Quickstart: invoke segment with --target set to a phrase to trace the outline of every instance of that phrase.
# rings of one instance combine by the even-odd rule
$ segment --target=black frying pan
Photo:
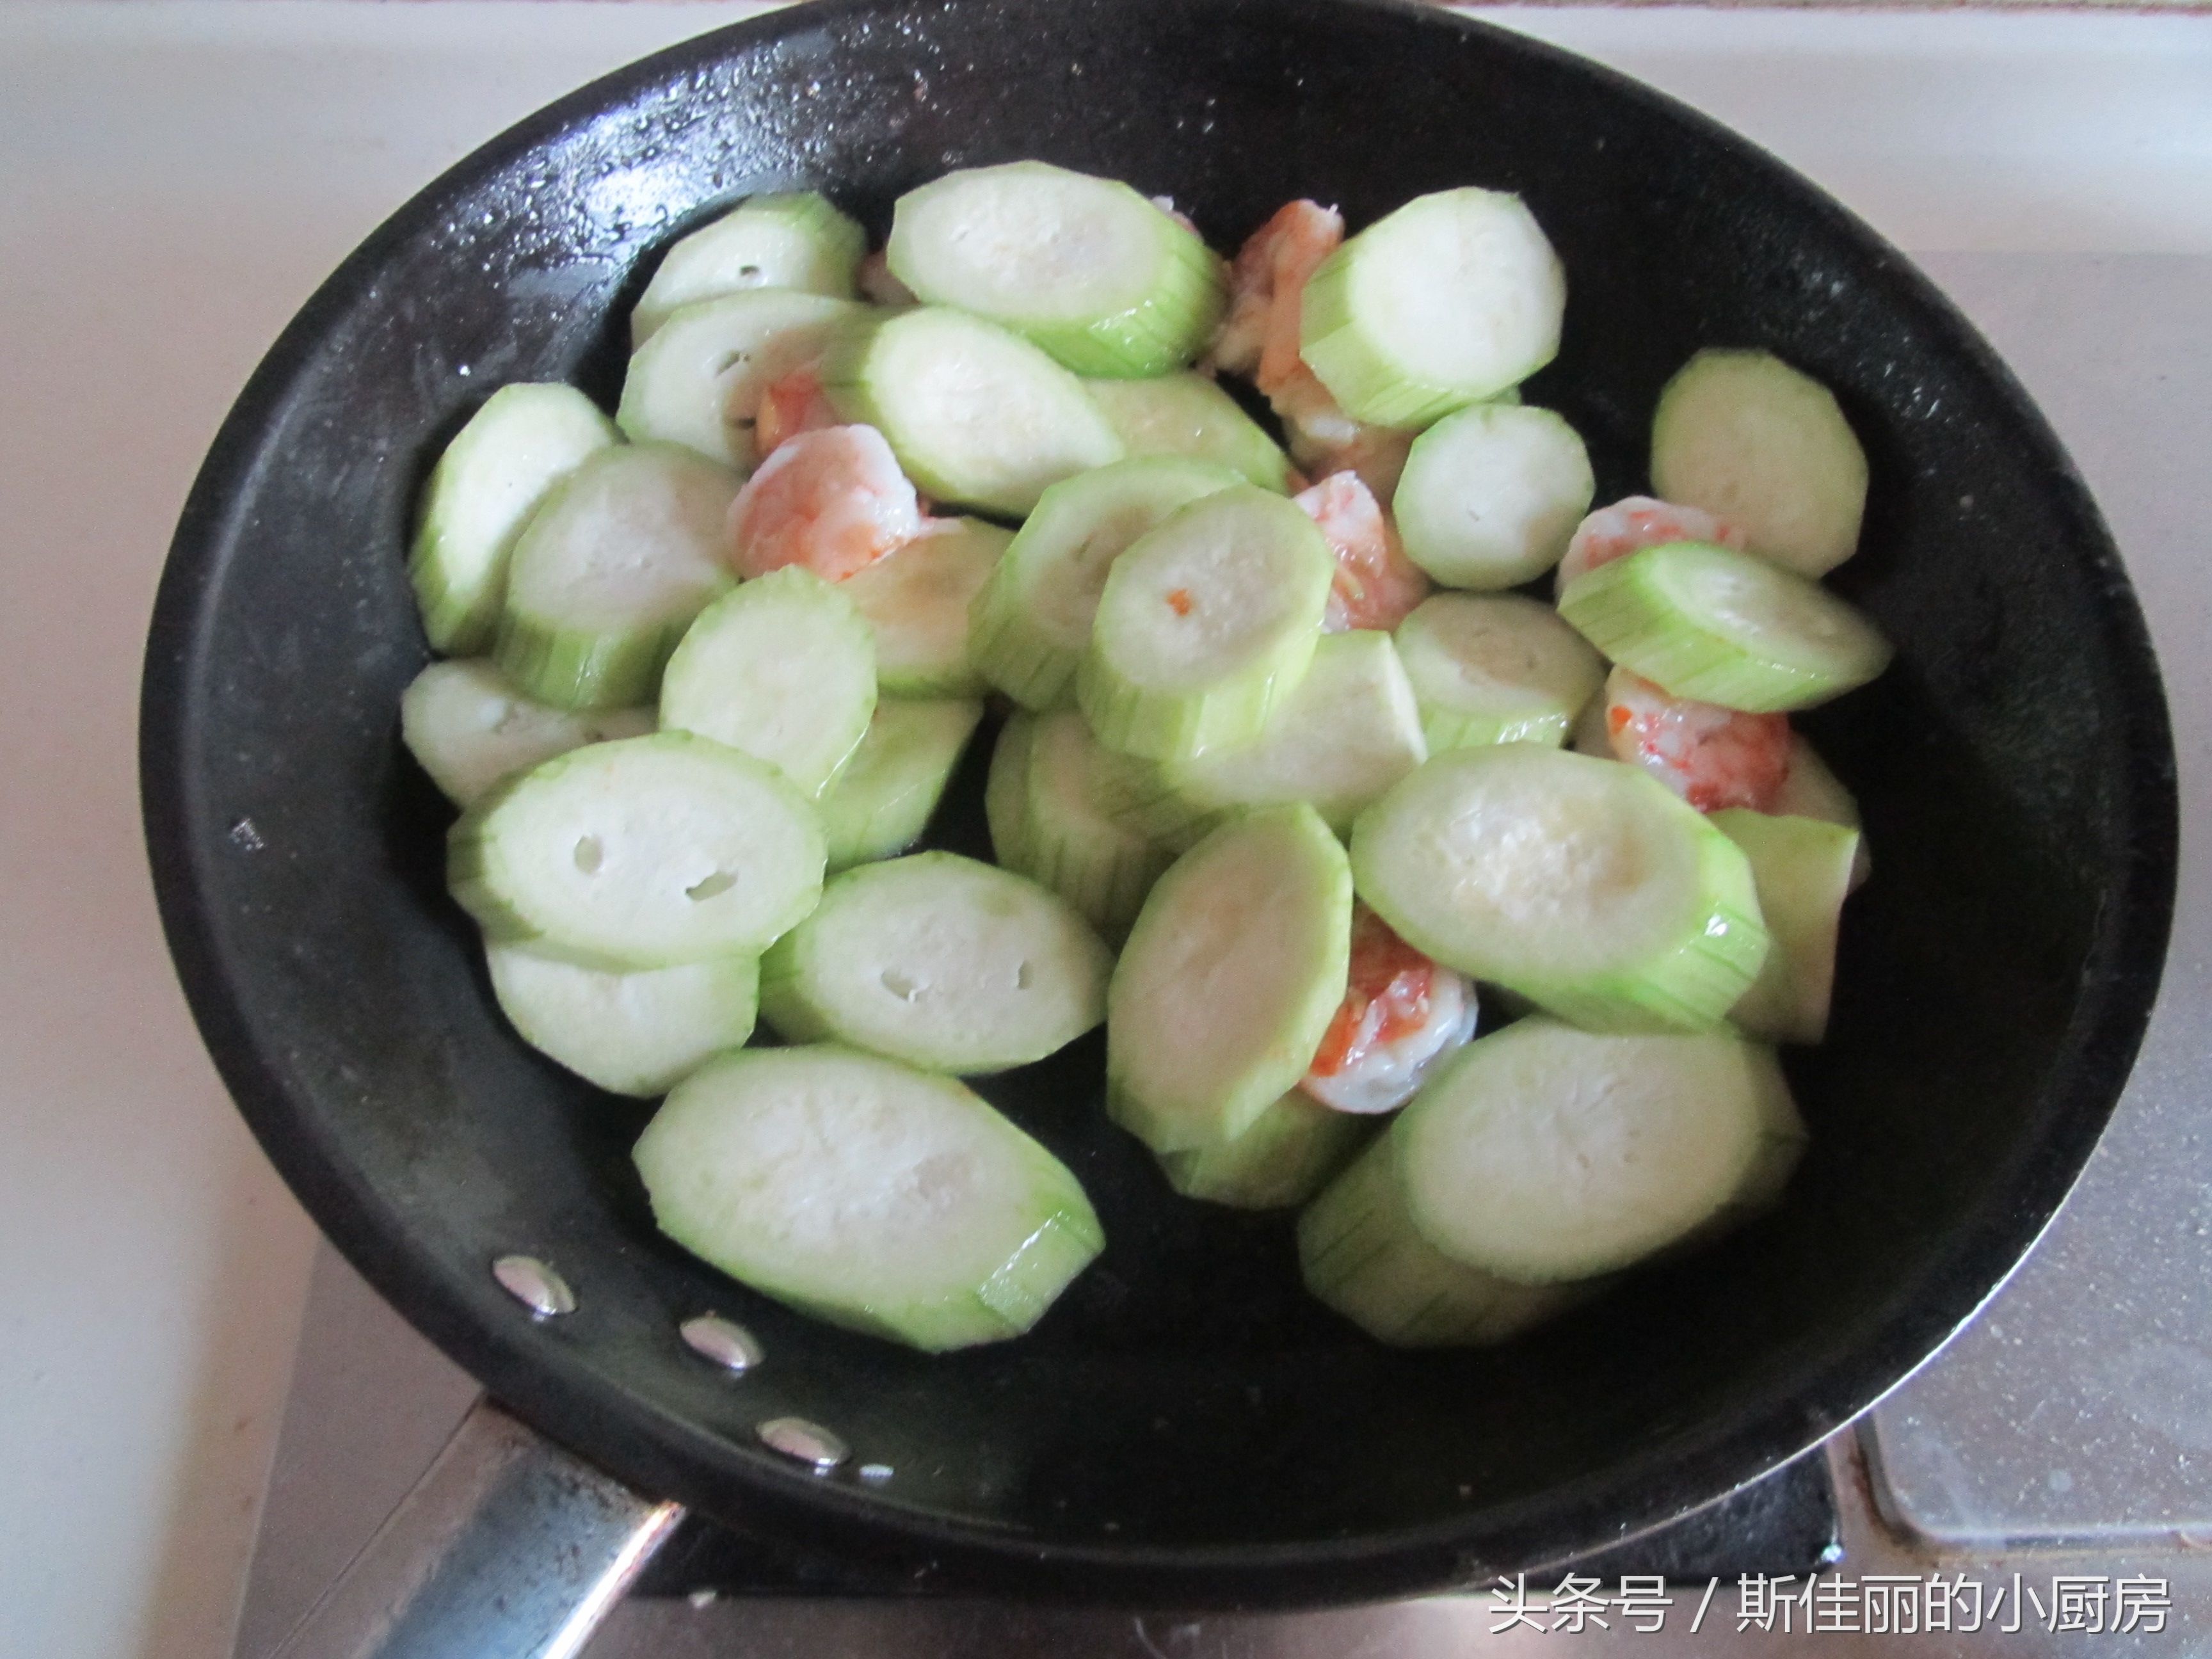
[[[148,837],[173,951],[210,1050],[266,1150],[342,1251],[421,1328],[532,1423],[639,1486],[817,1547],[939,1565],[970,1588],[1170,1602],[1272,1603],[1381,1595],[1552,1558],[1665,1520],[1755,1477],[1858,1413],[1930,1352],[2014,1267],[2069,1188],[2122,1086],[2149,1007],[2166,934],[2176,835],[2171,740],[2145,628],[2106,532],[2047,428],[1986,347],[1900,256],[1771,159],[1674,103],[1553,51],[1442,13],[1345,0],[828,0],[708,36],[592,85],[497,139],[421,194],[349,259],[288,329],[232,411],[185,510],[152,627],[142,720]],[[1294,194],[1340,202],[1355,228],[1418,191],[1472,181],[1524,192],[1571,273],[1565,350],[1526,390],[1587,435],[1606,499],[1639,487],[1645,425],[1662,380],[1701,343],[1769,346],[1835,386],[1872,459],[1865,551],[1835,578],[1899,647],[1887,678],[1805,723],[1863,804],[1876,874],[1848,912],[1832,1039],[1790,1060],[1813,1146],[1783,1212],[1723,1246],[1632,1281],[1566,1322],[1499,1351],[1404,1355],[1373,1345],[1297,1291],[1288,1224],[1179,1202],[1101,1112],[1097,1041],[985,1088],[1077,1170],[1106,1221],[1109,1250],[1027,1340],[934,1358],[806,1322],[720,1278],[655,1235],[626,1155],[647,1109],[604,1097],[526,1050],[493,1008],[471,925],[441,892],[442,806],[397,742],[396,702],[426,655],[402,570],[411,500],[437,448],[490,389],[514,379],[569,378],[611,406],[622,373],[625,316],[660,246],[717,204],[769,185],[818,185],[882,231],[896,193],[951,167],[1034,155],[1171,194],[1224,247]],[[786,1411],[822,1421],[897,1474],[879,1486],[810,1476],[757,1445],[752,1425]],[[533,1324],[486,1270],[510,1250],[550,1259],[578,1292],[573,1316]],[[679,1343],[677,1322],[713,1307],[750,1323],[769,1358],[734,1382]],[[978,843],[973,765],[936,838]]]

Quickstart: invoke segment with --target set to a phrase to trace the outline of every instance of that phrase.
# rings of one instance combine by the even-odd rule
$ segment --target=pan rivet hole
[[[762,1363],[765,1351],[750,1330],[732,1320],[711,1313],[688,1319],[678,1328],[683,1340],[697,1354],[735,1374],[742,1374]]]
[[[580,838],[574,844],[572,855],[574,865],[578,871],[587,876],[597,874],[604,860],[604,845],[598,837],[587,835]]]
[[[807,1466],[817,1474],[826,1474],[835,1470],[850,1456],[849,1449],[839,1436],[820,1425],[799,1417],[781,1417],[760,1422],[756,1431],[761,1441],[771,1449]]]
[[[572,1313],[576,1306],[575,1297],[563,1279],[546,1263],[528,1255],[511,1255],[497,1258],[492,1265],[492,1273],[498,1284],[539,1320]]]

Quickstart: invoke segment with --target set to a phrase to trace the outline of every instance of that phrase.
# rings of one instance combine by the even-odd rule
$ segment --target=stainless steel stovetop
[[[2022,1270],[1936,1362],[1825,1449],[1841,1552],[1816,1583],[1741,1582],[1770,1568],[1754,1543],[1674,1584],[1661,1628],[1616,1602],[1601,1611],[1530,1589],[1522,1620],[1503,1588],[1328,1613],[1224,1618],[1039,1610],[913,1597],[781,1593],[636,1598],[619,1607],[586,1650],[592,1659],[681,1659],[684,1656],[1068,1656],[1192,1659],[1462,1654],[1476,1644],[1542,1642],[1572,1651],[1826,1653],[1848,1643],[1915,1655],[2212,1652],[2212,259],[2186,256],[1977,255],[1931,256],[1923,262],[2002,352],[2054,422],[2111,519],[2151,620],[2173,710],[2183,792],[2182,882],[2169,966],[2147,1043],[2124,1100],[2072,1200]],[[477,1392],[326,1250],[319,1261],[238,1640],[237,1659],[263,1659],[329,1583],[438,1450]],[[1938,1604],[1952,1629],[1926,1629]]]

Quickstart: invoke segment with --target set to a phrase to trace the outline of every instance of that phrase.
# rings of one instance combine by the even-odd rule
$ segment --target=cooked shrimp
[[[910,305],[915,303],[916,296],[890,269],[885,251],[878,250],[865,256],[857,268],[855,280],[860,293],[873,304],[889,307]]]
[[[1391,1111],[1409,1100],[1435,1062],[1470,1039],[1479,1011],[1470,982],[1408,946],[1378,917],[1362,905],[1355,908],[1347,991],[1300,1086],[1310,1097],[1337,1110],[1365,1115]]]
[[[1363,629],[1391,631],[1430,593],[1431,578],[1408,558],[1372,492],[1357,473],[1348,471],[1334,473],[1294,497],[1295,502],[1314,520],[1336,556],[1337,567],[1323,625],[1327,633]]]
[[[1792,736],[1785,714],[1748,714],[1670,696],[1649,680],[1616,665],[1605,689],[1606,725],[1613,753],[1620,759],[1644,769],[1701,811],[1739,806],[1771,811],[1791,769]]]
[[[1291,458],[1311,477],[1347,470],[1356,471],[1379,501],[1392,499],[1416,433],[1362,423],[1346,413],[1311,371],[1302,364],[1270,398],[1273,408],[1283,421]]]
[[[841,424],[840,416],[822,387],[818,362],[809,362],[769,381],[763,391],[755,415],[753,435],[758,455],[767,457],[787,440],[801,433],[828,428]]]
[[[1559,592],[1587,571],[1645,548],[1680,541],[1707,542],[1740,551],[1747,545],[1742,530],[1702,510],[1635,495],[1590,513],[1578,526],[1557,569],[1556,582]]]
[[[1298,353],[1303,290],[1312,272],[1344,240],[1341,214],[1306,199],[1287,204],[1244,243],[1231,267],[1230,308],[1209,356],[1214,366],[1251,376],[1261,392],[1271,397],[1303,367]]]
[[[881,434],[868,426],[842,426],[806,432],[785,441],[756,471],[732,504],[730,524],[735,568],[747,579],[796,563],[833,582],[852,574],[922,533],[926,526],[917,495]]]

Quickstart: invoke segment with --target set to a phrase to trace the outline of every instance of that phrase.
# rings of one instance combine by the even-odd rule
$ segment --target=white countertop
[[[0,1653],[208,1659],[226,1652],[295,1340],[314,1234],[236,1121],[197,1041],[161,947],[138,840],[133,739],[143,629],[173,520],[208,439],[263,349],[323,275],[387,211],[486,136],[596,73],[760,6],[368,4],[186,0],[178,4],[0,5],[0,379],[10,410],[0,461]],[[2079,15],[1757,12],[1629,9],[1487,14],[1649,79],[1762,141],[1913,251],[2212,253],[2212,17]],[[2126,447],[2074,440],[2094,484]]]

